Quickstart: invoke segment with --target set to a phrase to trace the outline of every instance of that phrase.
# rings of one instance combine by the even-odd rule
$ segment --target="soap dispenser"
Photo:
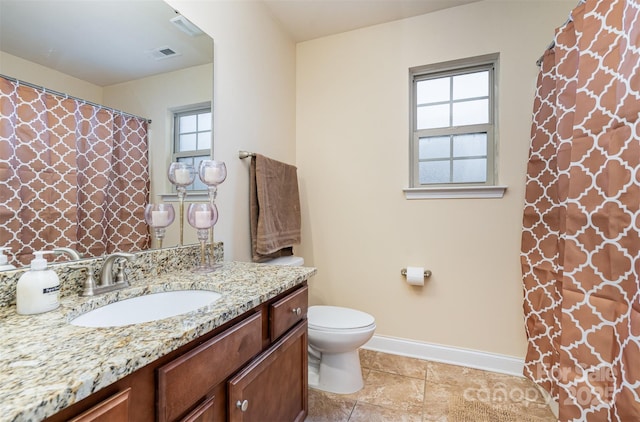
[[[59,294],[60,284],[58,276],[53,270],[47,269],[47,261],[43,257],[44,254],[53,252],[47,251],[34,252],[35,257],[31,262],[30,269],[23,274],[19,279],[17,283],[16,295],[17,313],[24,315],[42,313],[58,308],[59,304]]]
[[[12,270],[17,268],[15,266],[8,263],[8,258],[4,253],[5,249],[6,250],[10,251],[12,249],[8,247],[0,247],[0,271],[5,270]]]

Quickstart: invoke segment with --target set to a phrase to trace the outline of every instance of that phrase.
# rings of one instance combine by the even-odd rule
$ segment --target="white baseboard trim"
[[[509,356],[474,350],[397,338],[375,335],[362,347],[366,349],[426,360],[468,367],[522,377],[523,375],[524,360]]]

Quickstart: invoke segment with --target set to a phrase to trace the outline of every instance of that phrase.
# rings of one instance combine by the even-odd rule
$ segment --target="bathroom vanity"
[[[121,296],[180,289],[212,290],[223,294],[220,299],[204,309],[163,320],[121,327],[89,328],[72,326],[67,322],[78,314],[112,300],[106,295],[90,299],[75,297],[63,298],[61,309],[29,318],[15,315],[15,307],[0,308],[4,323],[0,329],[5,338],[0,349],[0,411],[8,420],[87,421],[303,421],[307,413],[307,281],[315,272],[315,268],[274,266],[246,263],[225,263],[222,268],[211,274],[197,275],[184,271],[157,277],[116,294]]]

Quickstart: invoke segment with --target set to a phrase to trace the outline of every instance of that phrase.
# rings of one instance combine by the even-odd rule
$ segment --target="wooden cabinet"
[[[280,422],[303,421],[307,414],[307,314],[308,288],[304,283],[264,303],[211,332],[200,337],[49,418],[45,422],[73,421],[118,422],[215,422],[228,420],[250,422],[276,421]]]
[[[308,288],[305,286],[270,304],[268,308],[270,345],[259,357],[255,359],[228,382],[228,420],[233,422],[290,421],[303,421],[308,413],[307,362],[307,326]]]
[[[158,369],[158,408],[157,421],[164,422],[179,420],[195,404],[201,401],[208,401],[207,394],[218,384],[222,382],[238,369],[261,351],[262,313],[257,313],[222,333]]]
[[[217,420],[222,421],[223,419],[216,417],[216,410],[214,405],[216,404],[216,395],[211,396],[206,398],[205,401],[180,421],[185,422],[213,422]]]
[[[129,413],[130,397],[131,388],[127,388],[126,390],[116,394],[101,402],[74,418],[69,421],[71,422],[128,422],[130,417]]]
[[[308,304],[308,287],[304,287],[279,300],[270,305],[269,314],[270,322],[269,326],[270,330],[270,341],[274,341],[301,320],[306,320]]]
[[[228,384],[228,396],[229,420],[234,422],[265,421],[303,421],[307,414],[307,324],[305,319],[294,328],[230,380]]]

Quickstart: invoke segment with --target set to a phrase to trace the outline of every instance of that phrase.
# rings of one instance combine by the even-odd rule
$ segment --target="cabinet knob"
[[[241,402],[240,400],[237,401],[236,406],[239,409],[243,412],[245,412],[248,408],[248,400],[245,399],[245,400]]]
[[[300,307],[292,309],[292,313],[298,316],[300,316],[302,312]]]

